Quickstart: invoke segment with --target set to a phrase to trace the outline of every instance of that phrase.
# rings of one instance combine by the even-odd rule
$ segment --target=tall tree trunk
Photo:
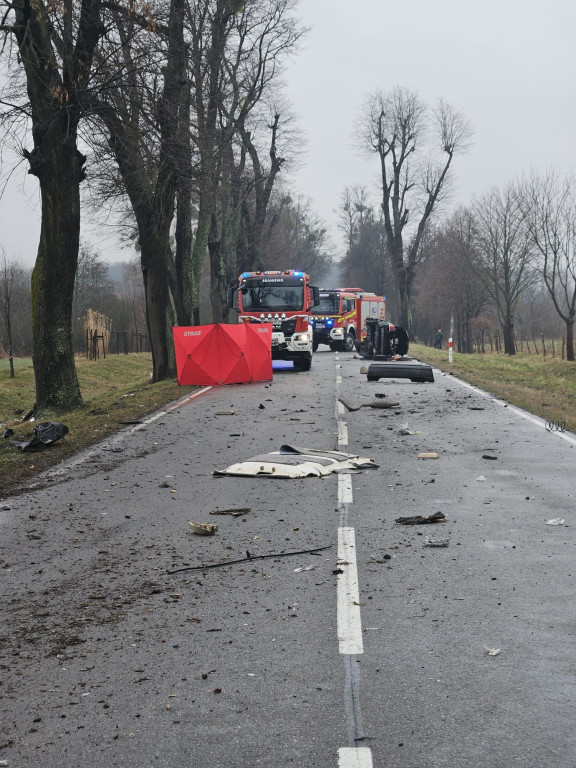
[[[566,357],[567,361],[575,361],[574,346],[574,316],[569,316],[566,322]]]
[[[29,172],[39,178],[42,209],[40,241],[31,283],[33,347],[37,413],[60,412],[81,407],[82,399],[75,367],[72,334],[72,315],[73,293],[78,257],[80,225],[80,205],[79,186],[84,176],[85,157],[77,150],[77,133],[83,93],[89,81],[95,47],[102,30],[100,20],[100,0],[82,0],[77,28],[73,29],[68,7],[48,10],[41,1],[20,0],[14,4],[15,23],[12,28],[18,43],[18,55],[26,74],[27,90],[30,103],[34,149],[23,153],[30,163]],[[64,23],[55,36],[51,10],[57,13],[62,10]],[[62,55],[61,68],[54,51],[57,47]]]
[[[503,325],[504,352],[509,355],[516,355],[516,348],[514,334],[514,323],[512,317],[507,317]]]
[[[175,374],[175,362],[173,341],[171,337],[171,328],[176,323],[172,307],[168,282],[171,253],[165,232],[153,232],[141,239],[141,262],[145,293],[147,325],[152,353],[153,367],[153,381],[160,381]]]
[[[80,227],[80,205],[79,186],[84,159],[76,149],[75,140],[65,141],[63,135],[52,129],[50,140],[46,132],[36,147],[42,146],[42,167],[39,173],[42,207],[42,217],[39,247],[31,284],[34,371],[35,375],[37,412],[60,412],[81,407],[82,399],[75,366],[72,333],[72,314],[74,283],[78,258]],[[34,169],[34,159],[30,167]]]
[[[190,114],[191,102],[190,83],[187,79],[183,94],[181,116],[179,123],[180,138],[179,143],[179,165],[178,182],[176,194],[177,206],[175,238],[176,245],[175,258],[176,283],[174,296],[177,315],[177,321],[179,325],[188,326],[192,324],[192,318],[194,275],[192,267],[192,251],[193,247],[192,230],[192,182],[193,178],[192,163],[192,152],[190,134]]]

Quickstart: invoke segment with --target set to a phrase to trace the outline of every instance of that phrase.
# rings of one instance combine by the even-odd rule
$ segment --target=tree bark
[[[14,7],[15,23],[13,28],[25,72],[31,111],[34,149],[23,153],[30,163],[29,173],[39,178],[42,208],[40,241],[31,283],[34,369],[36,388],[36,413],[61,412],[81,407],[82,399],[75,367],[72,334],[72,312],[74,284],[78,258],[80,227],[80,203],[79,186],[84,177],[84,156],[77,150],[77,133],[83,92],[88,83],[95,49],[101,31],[100,18],[100,0],[83,0],[75,41],[71,22],[62,24],[61,66],[53,50],[60,45],[55,37],[50,10],[41,1],[21,0]],[[65,18],[68,9],[62,11]]]
[[[566,323],[566,357],[567,361],[575,361],[574,344],[574,317],[569,317]]]

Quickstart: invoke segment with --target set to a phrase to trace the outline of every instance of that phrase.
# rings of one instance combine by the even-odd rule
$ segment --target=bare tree
[[[6,336],[6,344],[10,369],[10,378],[14,378],[15,374],[14,365],[14,338],[13,336],[15,303],[17,290],[23,285],[25,273],[21,266],[16,261],[9,262],[3,249],[0,249],[0,317]]]
[[[530,239],[535,249],[536,267],[542,276],[557,313],[566,325],[566,340],[567,360],[574,361],[574,323],[576,315],[576,181],[572,175],[561,179],[555,172],[551,171],[542,176],[534,175],[523,182],[520,189],[519,198],[520,205],[525,215]]]
[[[204,1],[190,16],[192,40],[193,105],[195,109],[195,140],[199,156],[198,191],[198,222],[189,274],[197,275],[208,247],[210,258],[212,313],[216,321],[225,316],[226,296],[231,270],[235,272],[235,256],[242,216],[252,232],[244,232],[253,249],[258,247],[272,187],[283,162],[277,151],[277,140],[280,112],[274,112],[268,128],[271,134],[269,168],[264,170],[256,144],[251,118],[267,94],[274,91],[283,59],[293,51],[304,31],[294,15],[295,0],[252,0],[238,3],[231,0]],[[250,210],[242,205],[252,190],[256,198],[252,221],[245,219]],[[203,31],[198,27],[199,9],[209,5]],[[248,185],[244,182],[246,152],[253,166]],[[257,262],[260,255],[255,251],[252,259]],[[240,147],[234,145],[237,138],[241,141]]]
[[[346,186],[342,191],[340,195],[340,205],[336,212],[338,219],[338,228],[344,233],[346,244],[346,253],[350,252],[358,236],[359,228],[361,228],[365,218],[372,210],[368,200],[368,193],[366,189],[363,185],[354,185],[351,187]]]
[[[85,156],[78,150],[78,129],[90,83],[95,49],[105,29],[101,20],[102,0],[85,0],[81,3],[47,3],[42,0],[1,1],[0,31],[17,41],[9,60],[26,77],[28,103],[23,96],[15,109],[16,113],[30,120],[34,149],[24,149],[23,153],[29,164],[29,172],[39,179],[42,207],[40,241],[32,278],[34,355],[37,412],[50,411],[57,412],[80,407],[82,400],[75,367],[72,337],[72,301],[80,232],[80,185],[85,175]]]
[[[388,249],[394,275],[400,323],[413,335],[411,296],[414,279],[421,259],[420,250],[426,226],[446,194],[449,173],[454,155],[466,151],[472,132],[470,124],[462,115],[442,99],[433,111],[423,102],[417,93],[396,86],[389,92],[377,92],[369,96],[358,125],[358,137],[363,150],[378,156],[380,162],[382,205]]]
[[[283,194],[279,192],[271,202],[262,250],[263,265],[265,269],[300,269],[308,273],[317,281],[325,275],[333,263],[333,247],[329,240],[327,232],[323,223],[312,209],[311,200],[302,196],[294,199],[285,190]]]
[[[496,187],[475,200],[473,204],[477,235],[476,240],[480,268],[480,274],[495,305],[499,321],[503,332],[505,352],[510,355],[516,354],[514,331],[515,309],[524,290],[533,283],[538,275],[532,267],[534,250],[520,202],[517,187],[509,183],[502,191]]]
[[[461,207],[433,233],[425,253],[425,261],[417,281],[418,328],[430,339],[438,327],[448,327],[450,320],[454,319],[454,330],[458,351],[464,353],[471,353],[473,349],[474,322],[489,306],[489,295],[485,283],[478,278],[477,228],[473,214],[469,209]]]

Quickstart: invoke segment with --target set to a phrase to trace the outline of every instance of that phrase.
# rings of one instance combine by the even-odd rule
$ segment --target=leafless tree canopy
[[[357,139],[361,148],[370,155],[377,155],[380,165],[382,206],[387,243],[395,281],[400,321],[412,333],[411,292],[414,279],[421,258],[420,251],[426,227],[447,193],[450,171],[453,157],[467,150],[472,134],[471,126],[461,113],[441,99],[435,109],[430,109],[416,92],[395,86],[390,92],[375,92],[367,98],[357,126]]]

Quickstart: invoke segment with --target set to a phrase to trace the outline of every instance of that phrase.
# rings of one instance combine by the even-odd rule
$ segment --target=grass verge
[[[123,427],[123,422],[137,421],[181,397],[194,388],[182,388],[172,379],[152,384],[149,379],[152,367],[151,354],[137,354],[112,356],[94,361],[78,359],[76,364],[84,405],[81,409],[51,417],[43,416],[38,421],[56,421],[64,423],[69,429],[67,436],[39,452],[25,452],[10,443],[15,439],[29,440],[33,435],[35,422],[23,422],[21,418],[33,408],[35,399],[34,375],[31,361],[18,361],[14,378],[10,380],[8,366],[0,366],[0,433],[6,426],[14,430],[14,436],[0,441],[0,499],[16,492],[39,473],[56,465],[73,454],[94,444]]]
[[[451,373],[465,381],[548,421],[564,424],[567,431],[576,432],[576,363],[554,358],[521,353],[511,356],[493,353],[467,355],[453,353],[453,363],[448,363],[448,350],[437,350],[418,344],[410,344],[410,355],[447,373]]]

